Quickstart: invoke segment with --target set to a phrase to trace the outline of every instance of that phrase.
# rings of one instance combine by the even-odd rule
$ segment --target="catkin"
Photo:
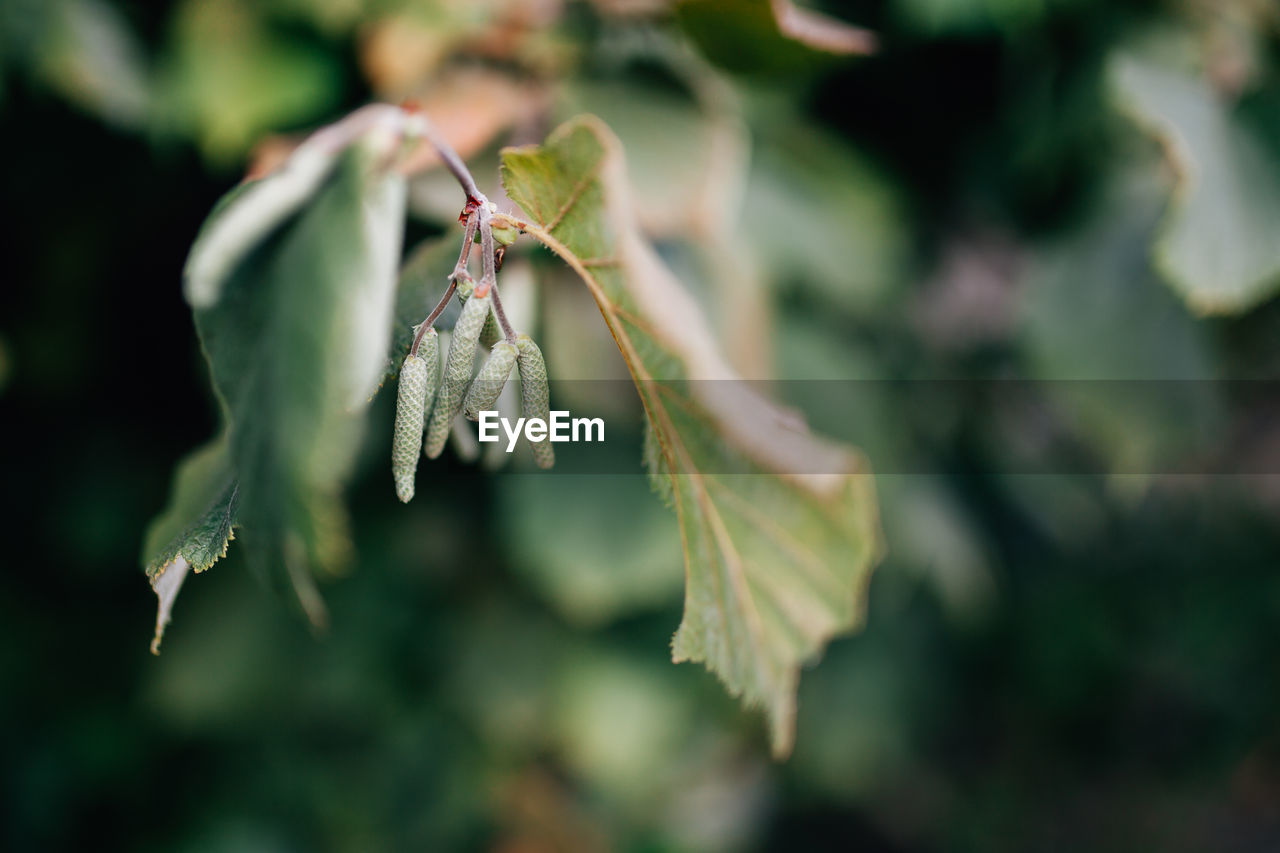
[[[544,359],[540,350],[529,336],[522,334],[517,338],[519,376],[520,380],[522,413],[525,418],[539,418],[549,423],[550,419],[548,378]],[[554,465],[554,452],[549,437],[530,444],[535,463],[541,468],[548,469]]]
[[[481,331],[479,339],[480,345],[488,349],[503,338],[492,310],[485,317],[484,325]],[[464,279],[460,279],[457,284],[457,293],[459,298],[464,305],[470,299],[475,288],[475,282]]]
[[[405,359],[400,369],[397,391],[397,402],[392,451],[392,471],[397,495],[402,502],[409,502],[414,494],[414,484],[418,458],[418,449],[424,424],[429,371],[427,361],[418,355],[410,354]]]
[[[497,323],[494,313],[491,310],[487,315],[479,339],[481,346],[491,348],[504,337]]]
[[[492,410],[516,362],[518,354],[518,346],[506,341],[500,341],[495,344],[489,356],[482,366],[468,390],[464,403],[463,410],[467,418],[473,421],[478,420],[480,411]]]
[[[432,409],[433,402],[440,384],[440,347],[439,334],[435,328],[429,328],[419,342],[417,354],[427,363],[427,380],[424,398],[423,415],[425,419]],[[422,426],[418,426],[419,437],[421,436]]]
[[[462,408],[465,391],[470,383],[477,342],[486,317],[490,312],[490,299],[487,293],[481,297],[472,296],[464,305],[455,324],[436,405],[432,410],[423,445],[423,453],[429,458],[435,459],[442,453],[452,422]]]

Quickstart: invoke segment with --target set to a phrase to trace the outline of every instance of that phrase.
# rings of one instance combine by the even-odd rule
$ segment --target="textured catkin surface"
[[[398,382],[397,403],[392,452],[392,469],[397,495],[402,502],[408,502],[414,496],[414,483],[418,459],[418,450],[424,425],[429,377],[428,361],[417,355],[406,356],[401,368]]]
[[[540,350],[530,337],[522,334],[517,339],[522,411],[525,418],[539,418],[549,422],[549,386],[545,362]],[[546,470],[554,465],[554,451],[549,440],[530,442],[535,463]]]
[[[486,317],[479,339],[481,346],[488,347],[493,347],[498,341],[502,340],[503,336],[493,313],[491,311]]]
[[[482,297],[471,296],[464,305],[454,328],[438,398],[431,414],[422,448],[425,455],[433,459],[440,455],[447,440],[452,422],[462,408],[464,395],[470,382],[476,347],[486,318],[490,313],[490,299],[487,294]]]
[[[436,393],[440,384],[440,348],[439,335],[436,329],[431,328],[423,336],[419,344],[417,355],[427,363],[427,385],[425,393],[424,418],[430,411]]]
[[[506,341],[500,341],[495,344],[488,358],[482,366],[466,395],[463,410],[469,420],[478,420],[481,411],[494,409],[498,398],[516,362],[518,354],[517,346]]]

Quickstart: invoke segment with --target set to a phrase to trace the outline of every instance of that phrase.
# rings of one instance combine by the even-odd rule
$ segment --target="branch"
[[[492,232],[492,214],[486,202],[478,209],[482,247],[483,274],[480,285],[476,288],[476,295],[481,296],[491,292],[493,309],[506,340],[512,343],[516,341],[516,335],[508,320],[502,307],[496,284],[496,263],[495,242]]]
[[[480,192],[471,174],[465,164],[454,149],[440,134],[424,113],[411,103],[403,108],[409,115],[408,131],[424,138],[433,148],[442,162],[459,183],[469,200],[482,204],[487,201],[484,194]]]

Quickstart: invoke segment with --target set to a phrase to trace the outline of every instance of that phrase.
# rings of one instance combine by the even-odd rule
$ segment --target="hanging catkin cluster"
[[[549,420],[549,380],[541,351],[527,334],[505,334],[495,315],[496,283],[475,285],[464,269],[475,227],[475,215],[467,217],[467,235],[454,279],[441,304],[421,327],[399,373],[392,462],[396,493],[404,503],[413,498],[419,445],[424,455],[432,459],[439,457],[460,413],[472,421],[479,420],[481,411],[492,410],[513,372],[519,377],[523,417]],[[454,291],[464,303],[456,321],[441,371],[439,333],[431,325]],[[554,453],[548,437],[530,444],[536,465],[549,469],[554,463]],[[489,350],[478,372],[472,377],[478,348]]]

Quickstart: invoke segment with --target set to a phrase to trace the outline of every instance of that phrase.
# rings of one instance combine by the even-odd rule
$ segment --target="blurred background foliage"
[[[764,0],[594,0],[182,0],[9,0],[0,6],[6,283],[0,290],[0,400],[5,480],[0,843],[5,849],[256,850],[485,849],[505,850],[1272,850],[1280,848],[1280,438],[1275,398],[1234,380],[1276,379],[1280,367],[1280,11],[1267,0],[865,0],[825,10],[878,34],[876,55],[843,57],[787,35]],[[238,552],[187,586],[159,660],[146,654],[154,600],[135,564],[144,523],[164,504],[172,464],[211,434],[216,417],[178,278],[187,246],[214,200],[245,173],[269,170],[307,130],[371,99],[419,98],[492,189],[500,145],[538,141],[562,117],[596,111],[624,139],[641,222],[714,316],[726,349],[748,377],[835,380],[1188,380],[1191,407],[1169,410],[1144,395],[1073,393],[1064,381],[1034,410],[960,391],[916,403],[886,382],[778,383],[819,429],[860,443],[876,466],[890,554],[873,581],[867,630],[836,642],[802,680],[796,754],[785,765],[769,762],[760,717],[741,711],[708,673],[667,660],[683,582],[676,525],[640,476],[482,474],[453,458],[435,465],[412,506],[395,504],[385,463],[390,401],[379,399],[359,483],[350,493],[359,557],[353,572],[325,586],[333,628],[321,639],[250,577]],[[585,292],[547,255],[525,251],[508,261],[541,291],[540,322],[553,377],[615,378],[623,369]],[[456,187],[430,174],[414,188],[412,238],[431,239],[456,215]],[[1082,472],[1027,476],[1016,463],[1046,445],[1069,448]],[[1164,474],[1213,450],[1232,436],[1221,477]],[[563,400],[570,408],[634,410],[634,400]],[[617,443],[622,467],[638,445]]]

